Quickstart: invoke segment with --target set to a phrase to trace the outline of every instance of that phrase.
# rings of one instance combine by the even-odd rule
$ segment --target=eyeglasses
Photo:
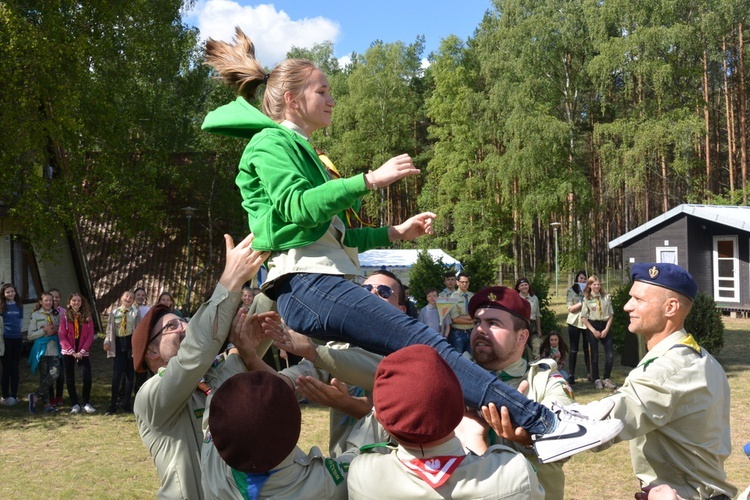
[[[187,325],[188,321],[183,318],[174,318],[166,323],[164,327],[158,331],[155,335],[153,335],[149,341],[149,343],[153,340],[160,335],[165,335],[177,333],[181,333]]]
[[[361,286],[366,290],[371,293],[373,289],[376,289],[377,293],[380,297],[384,299],[388,299],[394,293],[393,289],[387,286],[382,284],[378,285],[365,284]]]
[[[459,284],[468,284],[471,282],[468,280],[464,281],[458,281]]]

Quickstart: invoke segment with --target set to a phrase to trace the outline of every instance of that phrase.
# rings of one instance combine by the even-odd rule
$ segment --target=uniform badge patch
[[[443,485],[466,457],[467,456],[439,456],[423,459],[413,459],[409,461],[400,461],[403,465],[414,472],[423,480],[434,489]]]
[[[653,267],[649,269],[649,276],[653,279],[654,279],[659,276],[659,271],[656,266],[653,266]]]

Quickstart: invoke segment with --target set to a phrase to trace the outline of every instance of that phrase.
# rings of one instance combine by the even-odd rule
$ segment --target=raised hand
[[[225,234],[226,250],[226,262],[224,270],[218,282],[224,286],[230,291],[237,291],[241,290],[242,285],[256,275],[261,265],[269,256],[271,252],[259,252],[252,249],[251,245],[254,238],[252,234],[243,239],[240,243],[235,246],[232,237],[229,235]]]
[[[433,224],[436,214],[429,212],[424,212],[410,218],[398,225],[390,227],[388,233],[390,241],[407,240],[412,240],[420,236],[428,234],[430,235],[434,234]]]
[[[380,188],[385,187],[407,176],[420,174],[420,170],[415,167],[411,158],[408,154],[402,154],[390,159],[375,171],[368,172],[365,177],[369,189],[375,187]]]

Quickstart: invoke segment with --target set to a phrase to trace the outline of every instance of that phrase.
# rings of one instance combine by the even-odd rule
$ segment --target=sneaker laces
[[[550,409],[554,413],[555,413],[560,421],[577,422],[582,422],[592,420],[590,418],[574,408],[567,408],[563,406],[556,401],[552,402]]]

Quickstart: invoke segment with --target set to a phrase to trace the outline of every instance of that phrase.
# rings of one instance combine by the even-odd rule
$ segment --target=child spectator
[[[59,336],[68,391],[72,406],[71,414],[78,414],[84,411],[90,414],[97,412],[89,402],[92,382],[89,351],[94,339],[94,331],[91,310],[86,300],[81,294],[74,292],[69,297],[66,312],[60,319]],[[80,367],[83,383],[82,394],[83,408],[79,403],[78,395],[76,390],[75,373],[76,366]]]
[[[50,391],[50,404],[58,408],[62,406],[64,401],[63,396],[65,381],[62,357],[61,354],[58,360],[59,370],[55,388]],[[52,294],[53,300],[53,309],[57,311],[58,322],[66,312],[65,308],[61,307],[61,292],[56,288],[51,288],[48,293]]]
[[[437,332],[444,334],[444,324],[441,323],[440,318],[440,313],[437,304],[438,292],[437,288],[428,288],[425,293],[426,295],[427,305],[420,310],[418,317],[419,321],[425,324]],[[450,317],[446,314],[446,320],[450,322]]]
[[[18,403],[19,365],[23,347],[21,329],[23,317],[23,306],[16,301],[17,291],[14,285],[7,283],[0,288],[0,315],[3,320],[3,335],[5,350],[2,359],[2,397],[0,403],[8,406],[12,406]]]
[[[123,410],[127,413],[131,412],[131,395],[133,390],[134,376],[134,369],[132,359],[132,346],[131,341],[133,331],[141,318],[138,306],[134,305],[135,297],[133,292],[127,291],[122,294],[119,306],[110,312],[103,348],[107,353],[107,358],[114,358],[113,373],[110,404],[105,415],[113,415],[117,410],[117,404],[120,387],[124,375],[125,385],[122,403]]]
[[[30,412],[36,414],[41,404],[45,413],[51,413],[59,411],[51,402],[50,395],[54,389],[60,370],[59,362],[60,352],[58,333],[59,321],[59,313],[54,307],[54,301],[52,295],[48,293],[42,293],[32,313],[28,329],[28,339],[34,341],[29,358],[32,375],[38,370],[40,382],[36,391],[28,395]]]
[[[557,331],[552,330],[543,341],[540,348],[541,358],[548,358],[556,361],[558,370],[567,381],[568,375],[565,370],[565,366],[568,356],[569,349],[565,341]]]
[[[176,315],[181,318],[184,316],[180,310],[176,308],[176,304],[170,292],[162,292],[159,298],[158,302],[167,306],[170,310],[170,312]]]
[[[150,307],[147,303],[147,294],[145,289],[141,287],[137,287],[133,292],[135,297],[135,303],[139,310],[140,316],[141,318],[145,317],[146,313],[149,311]]]

